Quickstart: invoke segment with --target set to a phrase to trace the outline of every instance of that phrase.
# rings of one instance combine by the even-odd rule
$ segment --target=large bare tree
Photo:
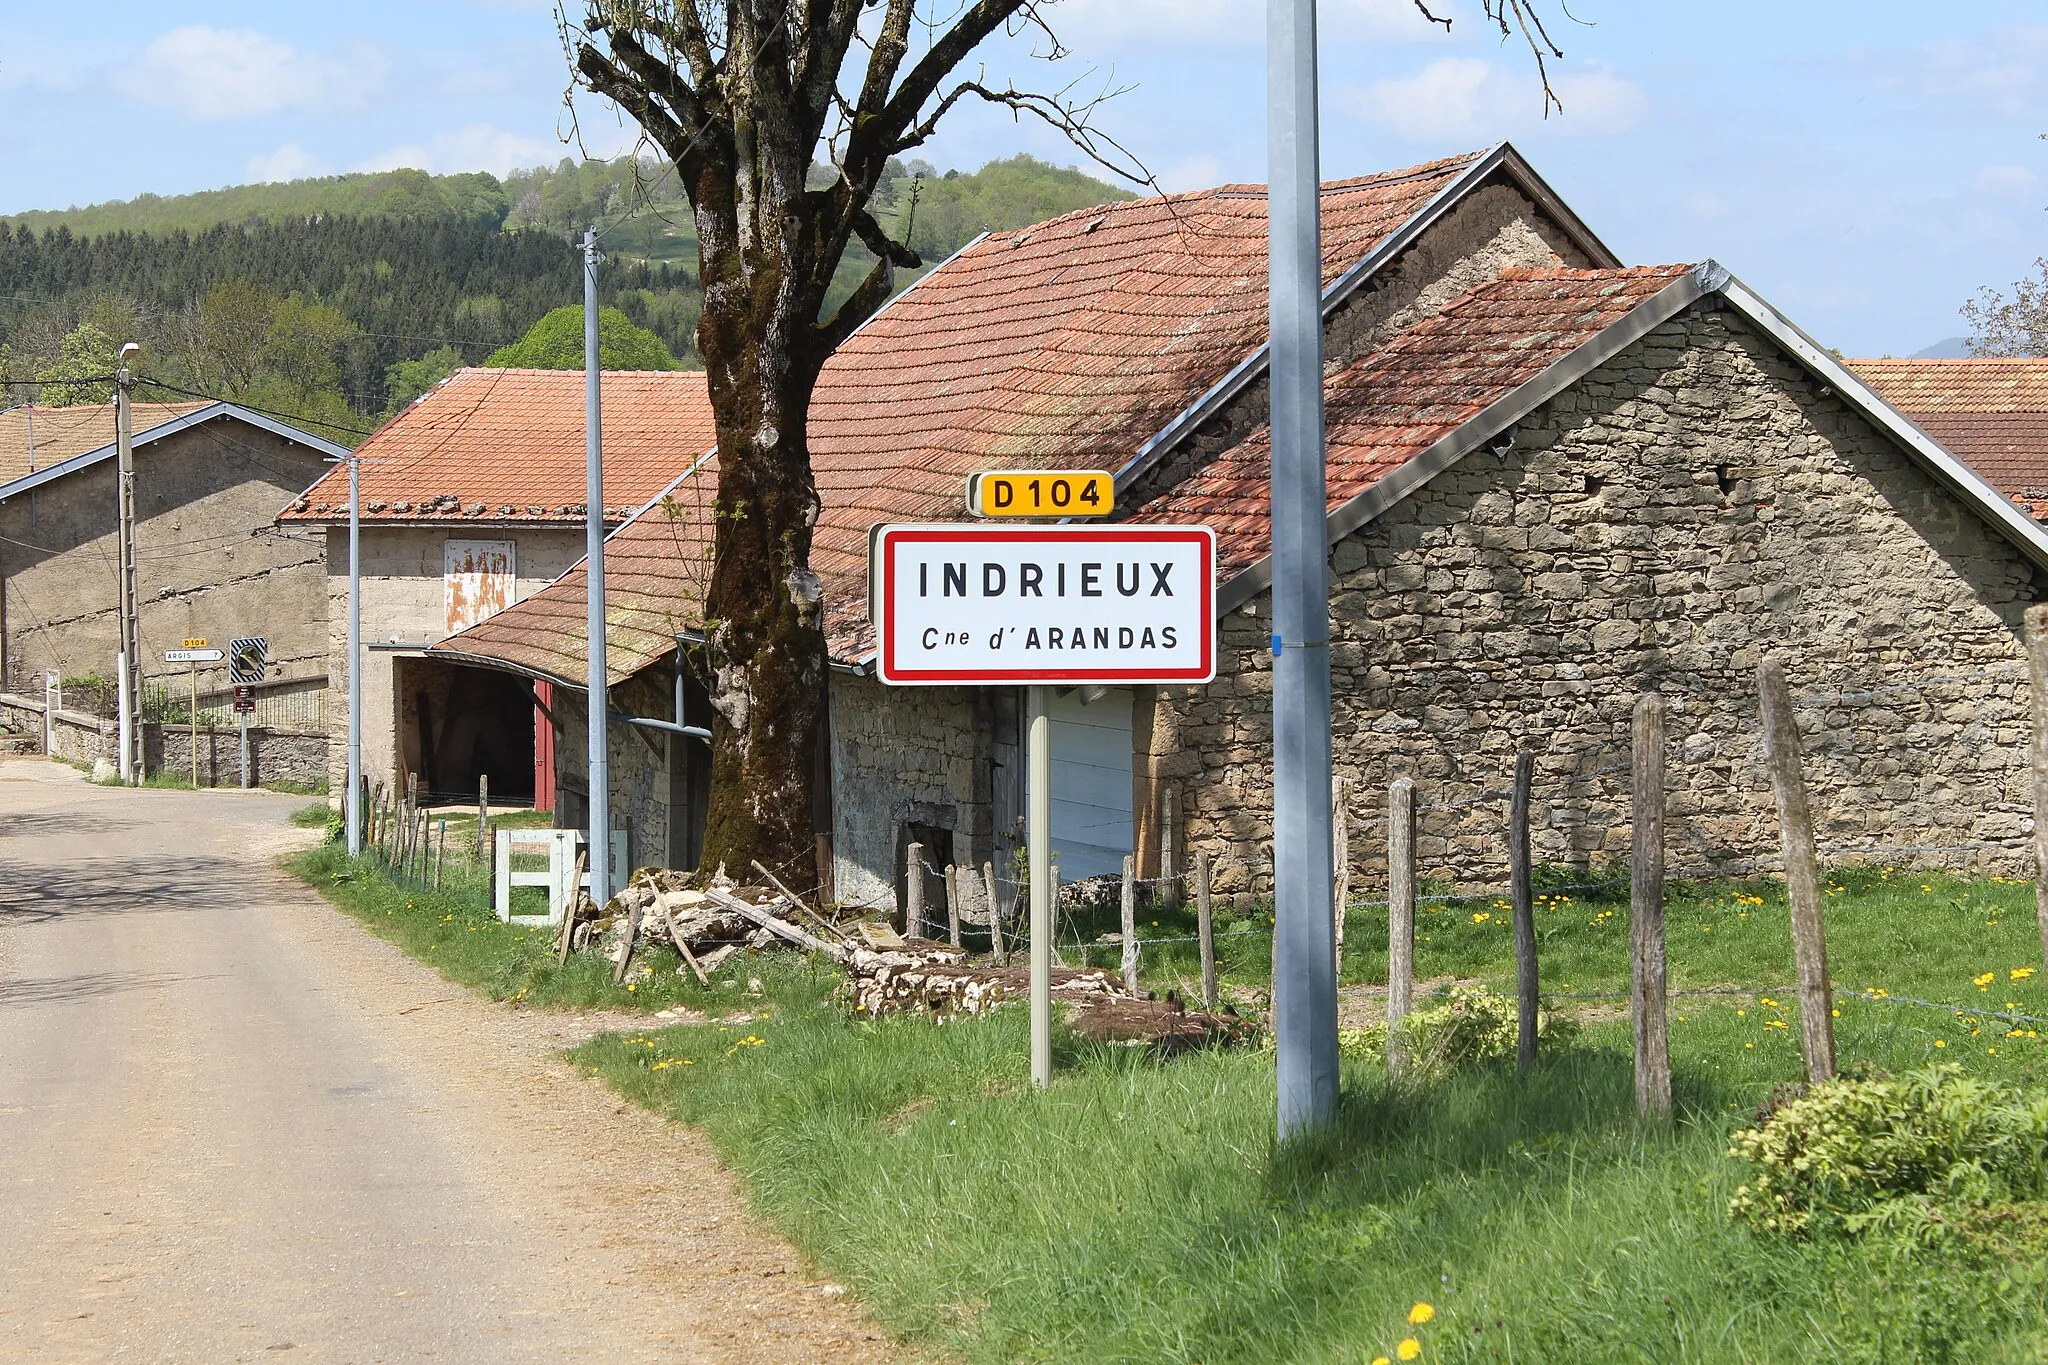
[[[819,585],[807,562],[819,506],[807,446],[807,413],[814,386],[831,351],[889,297],[893,268],[922,265],[918,255],[884,231],[868,207],[890,157],[922,145],[961,100],[985,101],[1045,120],[1105,167],[1145,184],[1144,170],[1088,122],[1104,94],[1034,93],[965,73],[970,57],[992,36],[1029,30],[1036,56],[1065,55],[1042,13],[1051,0],[586,0],[580,21],[558,12],[575,79],[628,113],[674,165],[695,217],[704,300],[696,340],[706,366],[720,452],[713,555],[705,604],[714,724],[713,786],[703,860],[739,871],[754,858],[798,876],[811,868],[813,779],[826,685]],[[1476,0],[1476,7],[1506,35],[1514,23],[1539,59],[1557,54],[1527,0]],[[858,239],[878,260],[849,298],[827,315],[828,292],[848,244]],[[830,165],[831,181],[813,189],[813,164]],[[1449,25],[1422,0],[1415,3],[1426,18]]]

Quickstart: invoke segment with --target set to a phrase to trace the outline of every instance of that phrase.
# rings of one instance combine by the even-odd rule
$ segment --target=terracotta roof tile
[[[116,435],[114,405],[108,404],[54,407],[24,406],[0,411],[0,484],[71,458],[113,444]],[[134,434],[140,435],[155,426],[212,405],[204,401],[180,403],[133,403],[132,420]],[[28,441],[33,428],[34,449],[32,455]]]
[[[1687,265],[1642,268],[1510,270],[1331,377],[1326,385],[1327,503],[1333,511],[1624,316],[1687,272]],[[1218,534],[1219,577],[1226,578],[1259,562],[1269,551],[1270,430],[1264,427],[1131,518],[1141,522],[1209,524]]]
[[[2048,515],[2048,359],[1984,358],[1980,359],[1854,360],[1847,364],[1897,410],[2038,519]]]
[[[1082,210],[971,246],[899,297],[833,355],[817,389],[808,419],[813,465],[823,506],[810,561],[825,584],[827,628],[835,658],[858,658],[867,651],[866,562],[869,528],[880,522],[960,518],[965,476],[998,465],[1115,467],[1266,340],[1266,203],[1263,186],[1231,187]],[[1324,278],[1333,281],[1445,189],[1474,155],[1324,186]],[[445,648],[485,653],[575,681],[583,676],[581,570],[445,644]],[[615,619],[654,620],[672,637],[675,596],[690,590],[675,567],[677,527],[646,516],[621,530],[609,541],[607,583]],[[638,654],[611,638],[611,671],[626,677],[671,646],[643,630],[650,653]],[[629,560],[643,567],[621,577],[611,564]]]
[[[976,470],[1006,466],[1114,468],[1265,341],[1267,322],[1266,198],[1263,185],[1235,186],[1076,211],[1018,232],[993,234],[919,282],[846,343],[826,367],[809,413],[813,462],[823,508],[810,562],[826,583],[827,624],[837,653],[857,656],[867,651],[866,566],[868,532],[875,523],[960,517],[965,477]],[[1331,282],[1417,213],[1477,158],[1474,154],[1323,186],[1323,279]]]
[[[585,498],[584,376],[580,370],[463,369],[394,418],[360,447],[363,515],[365,522],[581,522]],[[686,372],[606,372],[602,378],[605,497],[619,520],[652,498],[716,441],[704,373]],[[280,520],[327,522],[347,512],[347,469],[337,466]]]

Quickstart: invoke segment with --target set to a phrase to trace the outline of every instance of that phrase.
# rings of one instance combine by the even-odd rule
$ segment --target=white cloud
[[[1850,73],[1880,92],[1902,97],[1952,113],[1989,112],[2007,118],[2039,117],[2048,107],[2042,93],[2048,86],[2048,27],[2021,27],[2002,30],[1976,42],[1934,42],[1917,48],[1888,50],[1858,49],[1842,60]]]
[[[279,182],[331,174],[331,168],[319,158],[307,152],[296,143],[286,143],[273,153],[251,157],[245,166],[245,181],[250,183]]]
[[[1161,188],[1169,193],[1210,188],[1226,181],[1220,160],[1213,155],[1199,154],[1181,160],[1159,172],[1157,177]]]
[[[424,144],[409,144],[392,148],[358,163],[356,170],[375,171],[406,167],[442,174],[463,171],[488,171],[499,176],[517,168],[556,161],[564,154],[563,145],[501,130],[491,125],[479,123],[436,134]]]
[[[1982,168],[1975,177],[1975,184],[1978,191],[1986,195],[2003,196],[2018,194],[2031,194],[2039,183],[2039,177],[2026,167],[2015,165],[1993,165]]]
[[[161,34],[145,48],[138,61],[119,78],[122,89],[136,98],[175,110],[199,121],[222,121],[268,115],[289,109],[330,109],[358,107],[374,92],[386,65],[378,50],[364,43],[326,53],[302,53],[288,43],[253,30],[228,30],[196,24]]]
[[[1339,85],[1332,93],[1338,107],[1418,140],[1464,139],[1489,142],[1543,120],[1542,92],[1536,74],[1470,56],[1438,58],[1413,76],[1386,79],[1364,87]],[[1551,122],[1563,132],[1602,133],[1624,130],[1644,113],[1647,101],[1634,85],[1604,68],[1594,67],[1572,72],[1553,71],[1551,81],[1565,113],[1550,113]]]

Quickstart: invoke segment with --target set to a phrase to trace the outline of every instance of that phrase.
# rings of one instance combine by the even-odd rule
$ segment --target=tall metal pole
[[[348,458],[349,486],[347,672],[348,699],[347,786],[344,804],[347,827],[347,850],[352,857],[361,855],[364,829],[362,751],[361,674],[360,485],[360,458],[352,453]]]
[[[600,366],[597,279],[598,256],[594,229],[587,229],[583,241],[584,264],[587,495],[586,538],[588,661],[588,699],[589,861],[590,891],[593,902],[602,907],[609,899],[610,862],[608,744],[608,682],[606,654],[604,556],[604,512],[601,459]]]
[[[1269,203],[1273,588],[1274,842],[1276,909],[1273,988],[1278,1084],[1277,1130],[1282,1140],[1334,1118],[1337,1100],[1336,980],[1332,892],[1330,683],[1323,416],[1316,32],[1314,0],[1269,0]]]
[[[1027,842],[1030,928],[1029,985],[1031,1069],[1032,1084],[1042,1089],[1050,1084],[1052,1069],[1050,980],[1054,927],[1051,846],[1051,753],[1048,687],[1042,686],[1027,687]]]
[[[123,668],[116,668],[120,687],[119,714],[120,776],[123,781],[136,786],[142,779],[142,661],[139,654],[139,617],[136,582],[134,474],[131,396],[133,379],[128,360],[140,349],[133,342],[122,346],[115,378],[117,477],[117,589],[119,600],[120,651]]]

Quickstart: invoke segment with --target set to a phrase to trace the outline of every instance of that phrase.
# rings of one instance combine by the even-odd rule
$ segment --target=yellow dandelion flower
[[[1407,1314],[1407,1320],[1410,1325],[1418,1326],[1427,1324],[1435,1318],[1435,1310],[1432,1305],[1426,1302],[1416,1302]]]
[[[1382,1355],[1374,1358],[1372,1365],[1393,1365],[1387,1356]]]
[[[1416,1360],[1421,1354],[1421,1344],[1416,1338],[1403,1338],[1396,1346],[1396,1355],[1400,1361],[1407,1362]]]
[[[1945,1049],[1947,1045],[1946,1040],[1938,1039],[1934,1043],[1935,1048]]]
[[[2027,979],[2036,974],[2036,969],[2032,967],[2013,968],[2009,973],[2009,978],[2014,981]]]

